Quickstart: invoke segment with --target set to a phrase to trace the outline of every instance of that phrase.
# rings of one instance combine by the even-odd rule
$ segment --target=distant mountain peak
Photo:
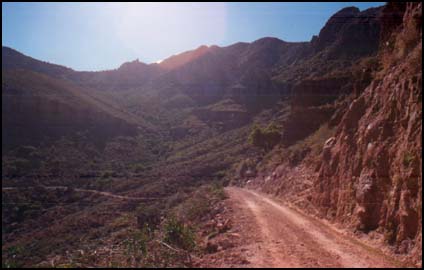
[[[73,70],[67,67],[54,64],[44,61],[37,60],[18,51],[9,47],[2,46],[2,69],[25,69],[48,74],[52,76],[61,76],[68,73],[73,72]]]
[[[259,43],[273,42],[278,43],[284,43],[286,42],[278,38],[274,37],[264,37],[259,39],[258,39],[252,42],[252,44]]]
[[[362,11],[361,11],[356,7],[346,7],[337,12],[327,21],[325,25],[320,31],[318,36],[314,36],[311,41],[317,50],[321,50],[332,46],[337,45],[341,51],[348,51],[354,54],[368,54],[372,51],[375,51],[378,44],[378,34],[375,33],[379,31],[379,23],[378,16],[382,9],[383,8],[372,8]]]
[[[219,47],[215,45],[209,46],[205,45],[201,45],[196,49],[184,52],[170,57],[165,59],[159,63],[160,67],[161,67],[168,70],[174,69],[184,65],[194,60],[210,51]]]
[[[137,59],[135,59],[135,60],[123,63],[118,69],[122,70],[123,69],[129,69],[142,67],[146,67],[147,65],[146,63],[139,61],[138,57]]]
[[[347,7],[343,8],[337,12],[332,16],[331,15],[330,21],[331,19],[332,18],[344,16],[353,16],[359,13],[360,12],[359,8],[352,6],[351,7]]]

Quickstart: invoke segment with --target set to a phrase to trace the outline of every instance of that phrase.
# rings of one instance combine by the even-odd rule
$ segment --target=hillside
[[[297,112],[303,112],[302,117],[294,115],[283,126],[284,131],[283,138],[286,145],[273,150],[263,161],[250,166],[251,170],[259,171],[255,177],[243,178],[242,183],[285,198],[307,213],[332,221],[348,228],[361,238],[369,238],[383,246],[388,245],[390,252],[403,255],[405,260],[411,260],[420,265],[422,260],[422,208],[422,158],[421,154],[422,118],[422,74],[421,57],[422,51],[421,4],[388,4],[381,12],[381,39],[378,53],[373,60],[374,64],[365,66],[359,79],[367,79],[353,86],[354,90],[339,98],[325,117],[318,115],[326,108],[319,104],[324,100],[315,97],[315,101],[296,96],[293,101]],[[311,123],[304,132],[290,132],[288,137],[284,138],[285,129],[300,127],[303,123]],[[308,85],[308,91],[324,90],[318,85]]]
[[[239,241],[249,242],[254,238],[271,240],[269,236],[263,238],[253,224],[230,224],[227,210],[236,211],[238,203],[249,200],[247,194],[257,194],[238,188],[223,189],[229,184],[275,195],[292,208],[278,207],[278,224],[289,224],[285,231],[290,245],[296,245],[295,236],[306,236],[307,246],[295,249],[298,254],[315,256],[323,246],[337,243],[356,254],[341,253],[333,260],[316,257],[317,265],[347,266],[347,263],[393,265],[381,259],[394,257],[406,265],[420,265],[422,260],[422,170],[421,143],[422,127],[421,4],[389,3],[383,7],[364,10],[353,7],[344,8],[330,17],[320,32],[308,42],[289,42],[267,36],[250,43],[240,42],[225,47],[204,46],[175,55],[154,64],[146,64],[137,60],[124,63],[116,69],[92,72],[75,70],[31,58],[7,47],[2,47],[2,245],[4,266],[109,267],[207,266],[229,258],[218,255]],[[302,215],[309,215],[347,230],[351,237],[370,242],[385,254],[357,261],[367,250],[333,233],[323,233],[315,221],[313,227],[318,236],[306,235],[298,220],[303,220]],[[276,206],[263,198],[253,200],[233,217],[242,220],[249,216],[265,223],[270,220],[248,210],[263,208],[265,212]],[[228,233],[230,226],[258,234],[235,240]],[[229,265],[243,266],[247,262],[235,256]],[[271,235],[285,235],[268,226]],[[315,265],[303,260],[299,265]],[[324,258],[335,252],[332,248]],[[332,240],[324,241],[327,234]]]
[[[197,58],[200,57],[212,49],[213,49],[217,46],[213,46],[209,47],[204,45],[194,50],[189,51],[174,55],[161,61],[159,64],[160,67],[167,70],[170,70],[178,68],[188,63],[193,61]]]
[[[46,141],[58,139],[62,136],[84,130],[88,130],[93,139],[95,138],[99,143],[117,135],[134,135],[136,127],[134,120],[128,117],[123,113],[108,106],[88,95],[81,89],[67,82],[49,77],[35,72],[22,70],[15,71],[3,70],[2,75],[2,98],[3,102],[2,111],[2,145],[4,150],[21,145],[39,144]]]

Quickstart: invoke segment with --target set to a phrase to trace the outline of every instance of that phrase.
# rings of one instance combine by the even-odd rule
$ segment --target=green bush
[[[124,241],[124,244],[126,248],[126,255],[132,255],[139,258],[141,256],[145,256],[147,253],[147,242],[151,239],[149,227],[145,226],[143,228],[132,233],[129,238]]]
[[[165,242],[176,246],[186,250],[190,250],[194,249],[195,245],[195,239],[193,231],[186,225],[182,222],[172,217],[166,222],[164,230],[165,231],[164,240]]]
[[[250,134],[248,140],[251,145],[261,148],[267,151],[271,150],[271,149],[281,141],[281,136],[280,132],[278,128],[275,124],[271,123],[267,128],[263,129],[256,125],[253,128]]]
[[[185,215],[188,220],[194,220],[199,218],[203,216],[208,213],[210,209],[210,202],[207,196],[202,196],[199,194],[195,195],[193,195],[194,197],[186,201],[184,205],[185,209]]]
[[[227,198],[227,196],[224,190],[223,186],[217,183],[213,183],[215,184],[212,184],[210,189],[213,196],[219,200],[223,200]]]

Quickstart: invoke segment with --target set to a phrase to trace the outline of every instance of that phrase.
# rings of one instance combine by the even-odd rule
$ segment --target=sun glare
[[[167,51],[172,54],[180,52],[184,50],[205,44],[217,44],[225,38],[226,24],[226,3],[119,3],[114,6],[114,10],[119,14],[119,19],[116,23],[116,27],[117,35],[124,46],[132,50],[138,55],[143,56],[143,50],[155,48],[160,44],[162,51]],[[203,40],[204,44],[195,44],[199,40]]]

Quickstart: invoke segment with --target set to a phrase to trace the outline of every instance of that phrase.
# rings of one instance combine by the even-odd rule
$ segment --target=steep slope
[[[277,194],[306,210],[373,236],[383,233],[399,254],[414,251],[415,262],[420,262],[421,224],[421,142],[421,83],[419,42],[421,17],[414,6],[410,5],[403,21],[406,6],[391,4],[384,11],[380,8],[361,11],[355,8],[343,9],[330,19],[317,37],[308,42],[292,43],[273,38],[263,38],[251,43],[237,43],[227,47],[203,47],[173,56],[159,64],[147,65],[138,61],[129,62],[114,70],[94,72],[79,72],[33,59],[4,48],[3,67],[3,144],[10,147],[55,141],[52,145],[43,144],[39,149],[19,147],[3,160],[4,164],[19,172],[25,171],[25,159],[34,154],[43,157],[37,165],[48,177],[34,173],[22,178],[3,176],[3,184],[13,186],[44,185],[61,186],[68,185],[73,188],[53,190],[40,188],[35,192],[8,192],[4,205],[8,219],[3,218],[5,233],[4,257],[15,260],[17,247],[25,247],[18,257],[28,265],[47,265],[59,255],[59,262],[79,261],[86,266],[112,266],[114,261],[98,261],[99,257],[122,259],[129,246],[139,240],[132,232],[139,232],[146,216],[162,221],[161,228],[165,228],[174,208],[186,213],[186,217],[200,210],[202,219],[208,218],[209,212],[216,212],[201,194],[199,201],[190,201],[200,185],[233,182]],[[273,122],[282,128],[282,142],[269,152],[254,147],[247,142],[254,123],[264,126]],[[117,194],[114,199],[133,197],[153,197],[161,200],[143,204],[126,203],[80,194],[82,190],[96,190],[98,194]],[[380,31],[383,27],[381,48],[383,53],[377,55]],[[88,138],[73,136],[87,130]],[[24,206],[18,207],[8,202],[22,202]],[[315,251],[322,251],[308,238]],[[230,175],[232,166],[238,175]],[[149,245],[161,238],[151,238]],[[304,248],[295,246],[296,251],[302,252]],[[94,142],[103,147],[91,147]],[[280,218],[283,225],[288,219]],[[69,174],[59,174],[69,169]]]
[[[103,143],[108,139],[120,135],[128,135],[135,134],[137,125],[136,120],[114,108],[88,95],[81,89],[64,80],[57,79],[35,72],[20,70],[3,70],[2,75],[2,145],[3,151],[21,145],[39,145],[43,142],[52,141],[64,136],[87,131],[91,139],[99,144]]]
[[[8,47],[2,46],[2,69],[23,69],[32,71],[46,74],[52,76],[58,77],[62,77],[73,72],[73,70],[62,66],[45,62],[32,58],[21,53],[15,50]]]
[[[344,8],[332,16],[321,30],[318,36],[314,36],[309,44],[312,52],[305,58],[300,61],[296,62],[289,68],[284,66],[275,76],[276,81],[283,81],[295,83],[306,78],[328,77],[334,73],[348,72],[353,63],[361,58],[370,56],[376,53],[379,43],[379,37],[381,21],[379,18],[381,13],[382,8],[371,8],[360,12],[356,7]]]
[[[380,32],[379,49],[377,54],[359,61],[357,65],[347,71],[351,78],[345,76],[309,79],[295,84],[289,118],[281,124],[283,129],[282,144],[265,156],[243,161],[234,183],[251,186],[283,197],[307,212],[330,220],[349,228],[357,235],[370,239],[418,266],[422,264],[422,64],[422,3],[389,3],[381,10],[378,17]],[[347,14],[357,14],[357,9],[347,9]],[[320,34],[330,35],[323,30]]]
[[[332,56],[350,56],[367,55],[373,53],[378,48],[379,40],[379,19],[381,8],[372,8],[362,11],[355,7],[347,7],[339,11],[330,18],[317,37],[312,38],[312,42],[313,46],[316,51],[327,49]]]
[[[309,45],[309,54],[305,57],[283,69],[279,70],[274,77],[275,81],[288,86],[291,99],[292,112],[284,124],[283,141],[289,145],[310,135],[332,116],[339,106],[334,103],[338,99],[355,91],[360,91],[370,82],[371,72],[375,67],[375,56],[378,48],[381,23],[380,16],[382,8],[372,8],[360,12],[356,7],[342,9],[330,18],[320,32],[318,36],[314,36]]]
[[[226,130],[239,127],[247,123],[262,110],[271,107],[279,101],[283,92],[288,88],[275,83],[271,79],[276,67],[288,65],[300,58],[305,57],[308,51],[308,43],[293,43],[285,42],[275,38],[264,38],[251,43],[237,43],[227,47],[211,47],[202,55],[179,67],[171,70],[151,81],[141,88],[128,93],[127,100],[121,102],[127,105],[130,111],[141,114],[155,111],[155,115],[167,122],[180,134],[198,133],[198,131],[206,128],[222,128]]]
[[[395,243],[399,252],[408,253],[413,249],[417,260],[421,256],[422,222],[422,140],[422,70],[421,59],[422,51],[421,4],[416,4],[407,4],[402,23],[393,29],[387,29],[387,31],[394,30],[392,38],[382,40],[382,55],[385,67],[360,96],[353,101],[337,128],[334,138],[326,144],[323,154],[323,160],[318,177],[314,183],[315,189],[314,201],[323,211],[327,217],[349,223],[364,231],[380,230],[385,233],[386,239],[389,243]],[[391,4],[385,10],[387,17],[392,15]],[[386,37],[391,35],[385,32]]]
[[[273,94],[278,95],[278,89],[269,81],[275,67],[288,65],[303,56],[304,43],[288,43],[275,38],[263,38],[250,44],[246,43],[239,43],[226,47],[217,47],[211,48],[206,53],[176,70],[170,72],[159,78],[153,86],[165,92],[170,82],[180,91],[194,99],[200,104],[207,105],[221,100],[227,97],[235,98],[239,102],[244,103],[253,96],[259,97],[269,94]]]

